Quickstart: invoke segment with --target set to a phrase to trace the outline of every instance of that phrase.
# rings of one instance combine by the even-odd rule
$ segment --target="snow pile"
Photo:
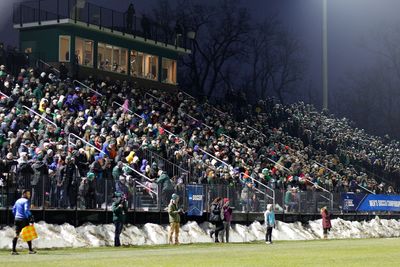
[[[35,223],[39,238],[33,242],[36,248],[84,247],[113,246],[114,228],[113,224],[101,225],[95,225],[88,223],[82,226],[76,228],[68,224],[58,225],[48,224],[44,222]],[[361,238],[400,237],[400,221],[394,220],[387,220],[377,217],[369,222],[346,221],[339,218],[332,220],[332,230],[329,235],[330,238]],[[148,223],[142,227],[138,227],[133,225],[126,225],[121,235],[121,242],[125,245],[143,245],[166,244],[168,241],[168,235],[169,225],[165,226]],[[278,222],[277,226],[273,233],[273,240],[309,240],[322,238],[322,224],[320,219],[315,221],[310,221],[308,225],[303,225],[299,222],[295,223],[290,223]],[[203,223],[199,225],[195,222],[189,222],[181,227],[180,232],[180,243],[205,243],[214,241],[209,237],[209,232],[212,228],[211,223]],[[264,240],[265,236],[265,227],[256,220],[250,226],[246,226],[238,224],[232,225],[230,233],[230,242],[248,242],[260,240]],[[12,240],[15,234],[13,228],[7,226],[0,231],[0,249],[10,249]],[[27,246],[22,242],[18,242],[19,246]]]

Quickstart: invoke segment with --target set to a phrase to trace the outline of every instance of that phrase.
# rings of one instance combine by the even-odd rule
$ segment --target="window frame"
[[[71,36],[69,35],[59,35],[58,53],[58,58],[59,62],[71,62]],[[68,40],[68,44],[69,44],[68,48],[69,56],[68,60],[63,59],[65,55],[62,55],[62,57],[60,57],[61,55],[61,47],[60,45],[63,38],[69,39]]]

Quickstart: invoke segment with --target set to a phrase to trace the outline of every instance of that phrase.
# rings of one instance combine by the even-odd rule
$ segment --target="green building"
[[[37,0],[29,2],[19,3],[14,6],[14,28],[19,30],[21,50],[56,67],[63,62],[71,70],[79,69],[79,76],[90,75],[101,77],[133,78],[144,81],[150,81],[173,85],[177,85],[177,58],[191,52],[186,48],[189,44],[187,37],[193,35],[177,28],[172,31],[154,23],[145,17],[138,17],[132,12],[121,12],[101,7],[82,0]]]

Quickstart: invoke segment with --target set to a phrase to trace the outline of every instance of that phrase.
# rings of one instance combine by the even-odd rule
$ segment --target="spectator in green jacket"
[[[117,247],[121,246],[120,239],[120,235],[122,231],[125,220],[126,214],[128,210],[128,205],[125,196],[118,192],[114,194],[115,198],[115,200],[112,205],[113,218],[114,226],[115,224],[115,229],[114,246]]]
[[[156,181],[156,182],[161,188],[161,202],[164,207],[167,206],[168,201],[173,193],[174,192],[174,188],[169,176],[168,176],[167,172],[160,170],[158,173],[159,177]]]
[[[172,194],[172,196],[170,202],[168,206],[168,212],[169,216],[170,228],[168,235],[169,240],[169,244],[173,244],[173,235],[175,232],[175,244],[178,245],[179,243],[179,239],[180,219],[180,214],[183,212],[182,209],[178,209],[178,205],[179,197],[177,194]]]

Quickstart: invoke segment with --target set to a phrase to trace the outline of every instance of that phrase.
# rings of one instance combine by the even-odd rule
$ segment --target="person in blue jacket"
[[[267,227],[266,234],[266,243],[268,244],[272,244],[272,231],[276,224],[275,219],[275,214],[273,210],[273,206],[272,204],[268,204],[267,207],[267,209],[264,214],[265,223],[266,229]]]
[[[24,227],[29,225],[29,224],[34,222],[33,217],[30,210],[30,202],[31,192],[28,190],[23,190],[22,196],[21,198],[17,200],[12,209],[15,220],[16,235],[13,239],[12,244],[12,255],[19,255],[19,254],[16,250],[17,240],[18,242],[19,235]],[[32,241],[28,241],[29,253],[30,254],[34,254],[37,252],[32,249]]]

